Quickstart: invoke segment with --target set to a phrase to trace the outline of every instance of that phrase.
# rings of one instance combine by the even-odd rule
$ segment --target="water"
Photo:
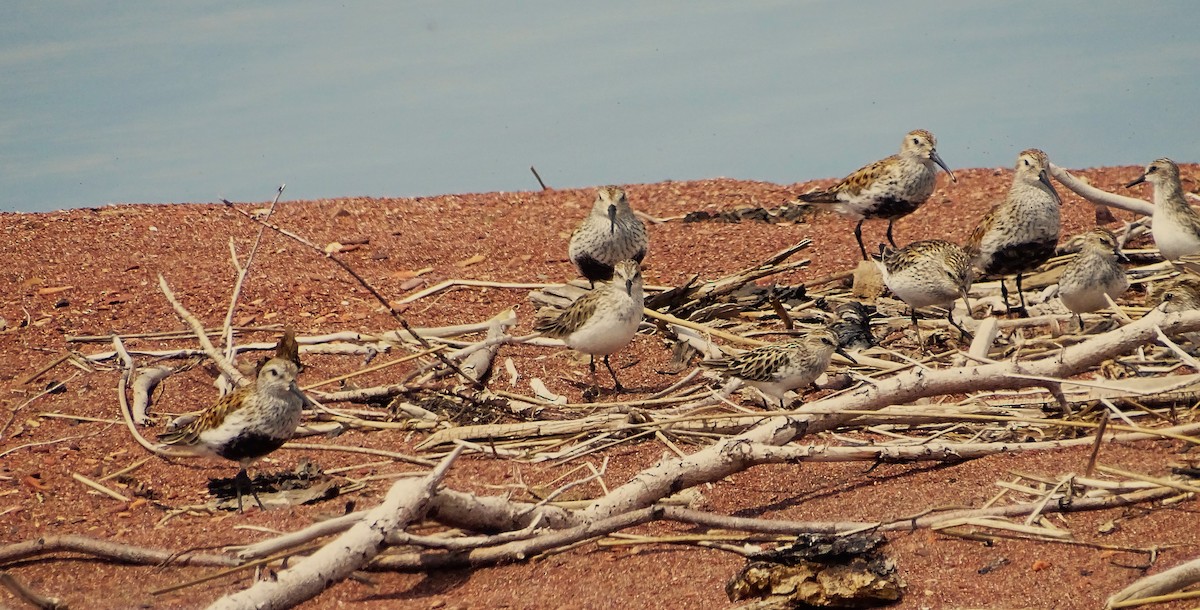
[[[12,3],[0,10],[0,209],[31,211],[131,202],[269,200],[279,183],[288,183],[285,200],[348,196],[396,196],[538,188],[530,164],[555,188],[730,176],[784,183],[842,175],[896,150],[905,131],[928,128],[939,137],[939,152],[952,168],[1010,166],[1023,148],[1040,147],[1063,167],[1140,164],[1165,155],[1183,163],[1200,160],[1194,113],[1200,79],[1200,44],[1190,3],[700,2],[359,2],[343,5],[310,0],[273,3]]]

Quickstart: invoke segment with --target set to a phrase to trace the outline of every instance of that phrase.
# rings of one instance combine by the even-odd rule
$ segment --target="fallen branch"
[[[370,510],[362,520],[341,536],[287,570],[281,571],[273,581],[260,581],[248,589],[222,598],[209,606],[210,610],[225,609],[240,609],[265,610],[290,608],[314,597],[326,588],[348,576],[368,563],[379,553],[388,537],[424,515],[433,494],[450,467],[462,451],[454,450],[423,480],[402,480],[395,483],[381,504]]]
[[[1049,170],[1052,176],[1061,184],[1090,202],[1121,209],[1145,216],[1151,216],[1153,212],[1153,206],[1143,200],[1107,192],[1092,186],[1077,178],[1064,169],[1050,163]]]
[[[236,386],[242,386],[249,382],[244,376],[210,341],[202,323],[180,303],[162,274],[158,274],[159,287],[178,315],[191,326],[196,337],[205,353],[231,382]]]
[[[231,556],[200,553],[171,551],[146,547],[142,547],[74,535],[44,537],[0,547],[0,565],[6,564],[47,554],[64,552],[79,553],[107,559],[123,563],[141,565],[168,565],[187,566],[228,567],[238,565],[241,561]]]
[[[1167,594],[1200,582],[1200,559],[1195,559],[1160,573],[1140,579],[1112,596],[1108,599],[1105,607],[1110,609],[1130,607],[1152,602],[1143,598]]]

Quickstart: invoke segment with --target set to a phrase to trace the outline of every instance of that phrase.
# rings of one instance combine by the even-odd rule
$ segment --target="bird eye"
[[[1153,172],[1157,170],[1157,167],[1152,165],[1147,168],[1146,173],[1147,174],[1153,173]]]
[[[268,369],[268,373],[272,376],[274,377],[278,377],[279,375],[278,371],[273,368],[272,369]]]

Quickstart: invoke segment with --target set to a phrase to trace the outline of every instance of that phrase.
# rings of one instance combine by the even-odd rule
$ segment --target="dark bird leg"
[[[892,247],[897,247],[897,245],[893,238],[893,227],[894,219],[889,219],[888,226],[886,234],[888,241]]]
[[[239,513],[243,512],[243,502],[244,490],[248,490],[250,494],[255,500],[260,509],[264,511],[267,510],[253,487],[253,483],[248,474],[246,468],[241,468],[235,478],[235,488],[237,496],[238,508]]]
[[[953,327],[959,330],[961,339],[965,341],[973,339],[971,335],[964,327],[954,320],[953,315],[953,309],[948,307],[947,314],[947,320]]]
[[[923,352],[926,352],[926,347],[922,339],[919,328],[917,314],[914,307],[910,307],[910,314],[916,335],[918,344]]]
[[[598,383],[596,377],[596,368],[595,359],[594,355],[589,355],[589,369],[592,385],[593,390],[598,391]]]
[[[1075,316],[1078,326],[1078,332],[1083,333],[1084,329],[1081,316],[1079,313],[1076,313]]]
[[[869,260],[862,238],[862,226],[865,219],[860,219],[857,224],[855,230],[855,234],[858,245],[859,245],[863,260]]]
[[[611,365],[609,360],[609,356],[605,354],[603,361],[609,372],[614,382],[614,388],[616,392],[621,393],[625,392],[626,390],[618,380],[614,370]]]
[[[1022,284],[1022,274],[1017,272],[1016,279],[1016,284],[1020,302],[1020,308],[1018,312],[1019,317],[1025,318],[1029,317],[1024,298]]]

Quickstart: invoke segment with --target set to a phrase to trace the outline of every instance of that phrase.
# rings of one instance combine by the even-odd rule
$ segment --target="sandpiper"
[[[949,304],[961,296],[970,310],[968,294],[973,278],[973,274],[969,258],[961,247],[951,242],[940,240],[925,240],[911,243],[903,248],[893,249],[881,244],[879,266],[884,282],[895,296],[909,305],[914,328],[918,330],[916,308]],[[954,321],[951,306],[947,312],[947,320],[965,335],[965,330]]]
[[[1151,234],[1164,259],[1173,260],[1185,255],[1200,253],[1200,216],[1186,201],[1180,179],[1179,167],[1169,158],[1160,158],[1147,165],[1142,175],[1125,186],[1129,188],[1145,182],[1152,183],[1154,192],[1154,209],[1151,221]]]
[[[236,478],[238,510],[242,511],[243,488],[248,489],[261,509],[265,508],[254,489],[246,470],[253,462],[277,449],[290,439],[299,423],[305,398],[295,382],[300,370],[297,347],[294,337],[289,331],[280,342],[275,356],[261,366],[254,381],[235,390],[192,419],[159,436],[158,441],[186,449],[197,455],[214,456],[239,462],[241,466]]]
[[[840,346],[838,334],[830,328],[817,328],[798,340],[760,346],[732,357],[703,361],[702,366],[742,379],[746,383],[779,400],[780,409],[785,409],[785,392],[809,385],[827,369],[835,352],[855,362]]]
[[[1028,149],[1019,154],[1013,182],[1004,202],[994,207],[982,220],[970,236],[964,249],[972,259],[972,264],[987,275],[1002,275],[1015,274],[1022,315],[1026,312],[1021,284],[1023,273],[1034,269],[1053,256],[1057,245],[1060,227],[1060,199],[1048,177],[1048,158],[1042,150]],[[1008,291],[1001,277],[1001,289],[1006,308],[1008,305]]]
[[[859,219],[855,229],[855,235],[864,260],[869,259],[862,239],[862,224],[865,219],[888,218],[887,239],[895,247],[892,233],[894,221],[915,211],[931,196],[935,187],[937,166],[946,171],[953,182],[957,179],[936,152],[936,137],[928,131],[920,129],[909,132],[905,137],[900,152],[859,169],[828,189],[799,195],[799,201],[817,204],[827,204],[836,212]]]
[[[564,311],[552,317],[544,317],[536,322],[535,329],[548,337],[561,339],[571,348],[590,356],[589,369],[595,385],[595,356],[603,356],[603,361],[613,379],[615,391],[625,391],[609,362],[609,356],[629,344],[636,333],[643,316],[643,282],[639,264],[631,259],[615,264],[612,281],[601,285],[576,300]]]
[[[1184,274],[1166,283],[1157,291],[1156,297],[1151,300],[1154,305],[1161,308],[1165,313],[1171,313],[1190,310],[1200,309],[1200,277],[1196,277],[1189,274]]]
[[[1129,285],[1125,272],[1118,262],[1128,260],[1120,250],[1116,237],[1107,229],[1097,228],[1083,234],[1082,249],[1065,267],[1059,282],[1059,294],[1065,306],[1076,315],[1080,330],[1084,329],[1080,313],[1099,310],[1108,306],[1106,295],[1115,299],[1126,291]]]
[[[596,198],[589,214],[574,232],[569,242],[568,256],[594,288],[596,281],[608,281],[612,279],[616,262],[629,259],[642,263],[648,247],[648,237],[644,224],[634,214],[624,190],[615,186],[606,186],[598,189]]]

